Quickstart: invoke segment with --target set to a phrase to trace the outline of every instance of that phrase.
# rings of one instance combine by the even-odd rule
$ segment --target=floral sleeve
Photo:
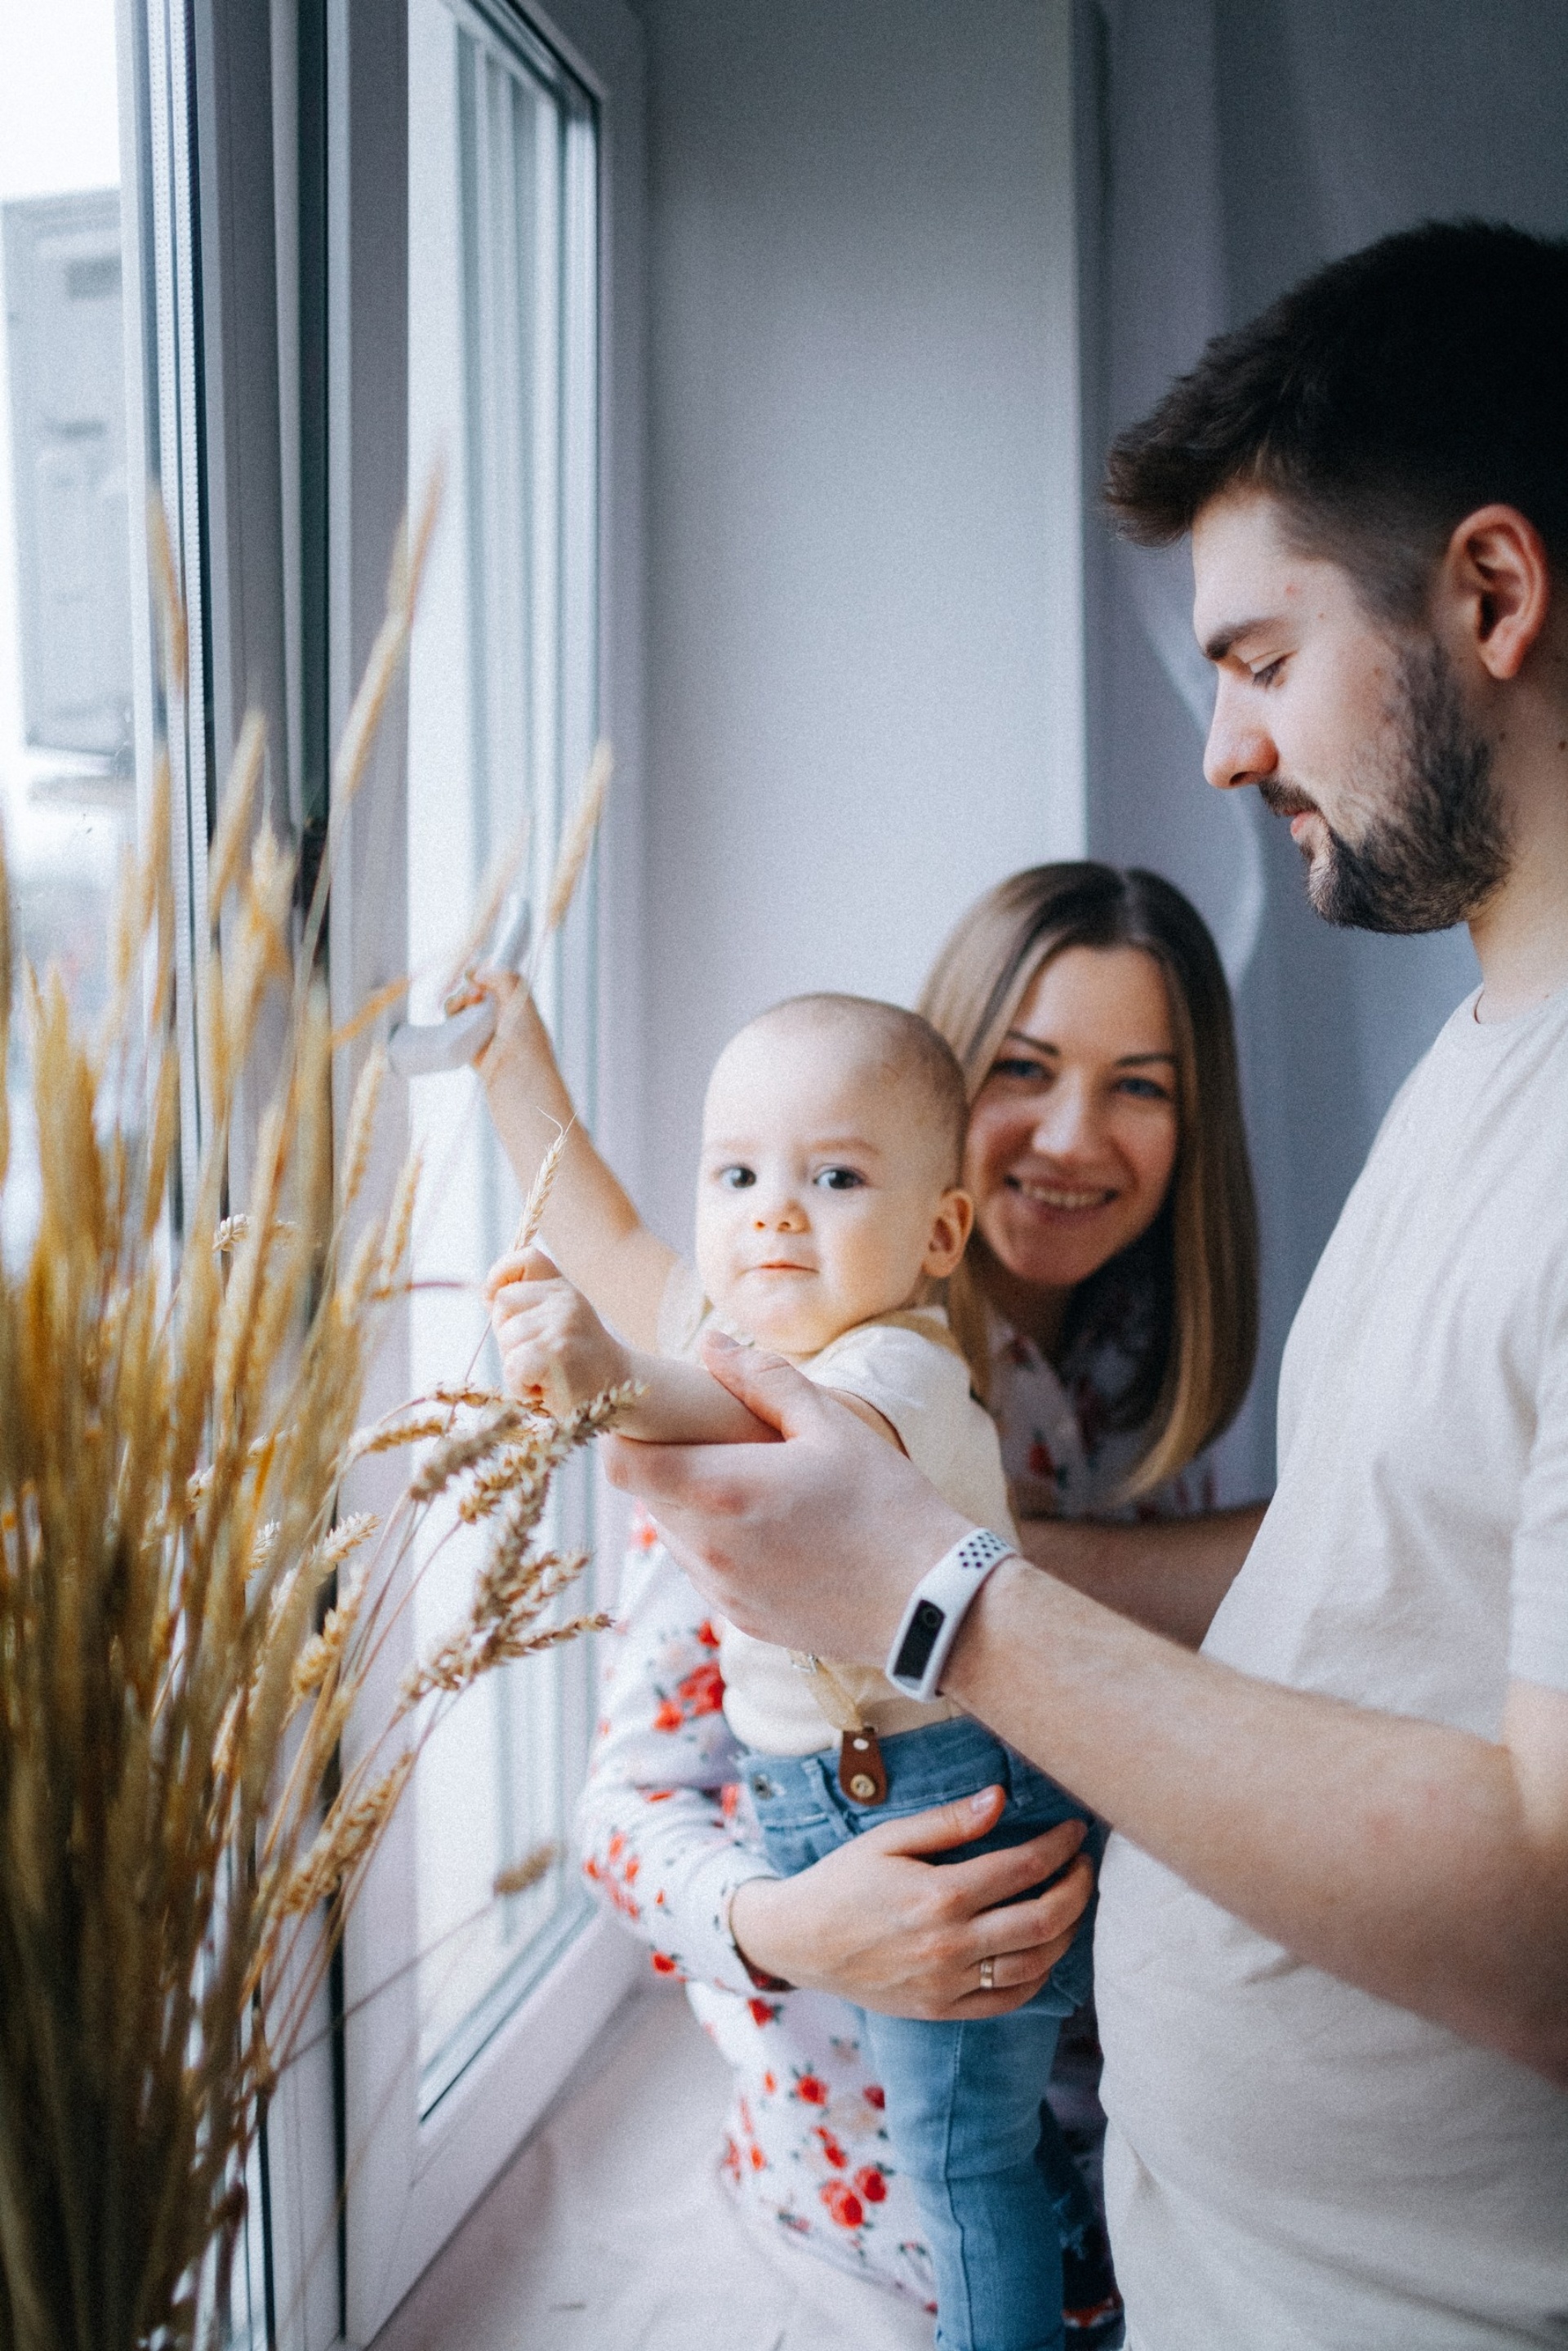
[[[739,1752],[723,1715],[716,1635],[694,1589],[644,1521],[629,1559],[615,1631],[607,1635],[601,1708],[578,1821],[584,1871],[596,1892],[651,1946],[655,1972],[683,1979],[692,2010],[731,2068],[732,2092],[720,2162],[721,2177],[736,2199],[784,2236],[930,2310],[934,2283],[912,2183],[897,2168],[885,2127],[883,2092],[870,2068],[856,2010],[823,1992],[760,1991],[740,1960],[725,1926],[730,1895],[746,1878],[776,1874],[747,1836],[735,1783]]]
[[[741,1842],[735,1819],[737,1747],[723,1714],[716,1635],[693,1589],[645,1521],[634,1539],[615,1628],[607,1637],[599,1721],[577,1823],[583,1866],[591,1885],[653,1949],[654,1969],[750,1997],[757,1989],[727,1931],[728,1905],[735,1889],[747,1878],[775,1875],[762,1852]]]

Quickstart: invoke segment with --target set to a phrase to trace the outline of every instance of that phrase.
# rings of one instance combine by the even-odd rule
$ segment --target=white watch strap
[[[938,1695],[941,1677],[967,1609],[989,1575],[1003,1560],[1017,1555],[1016,1546],[989,1530],[977,1528],[960,1541],[930,1569],[911,1593],[883,1669],[891,1682],[911,1696],[928,1702]]]

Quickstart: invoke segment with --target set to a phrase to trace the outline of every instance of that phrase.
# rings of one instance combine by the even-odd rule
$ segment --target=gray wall
[[[1208,333],[1241,321],[1318,263],[1427,216],[1477,213],[1559,235],[1568,232],[1568,8],[1550,0],[1114,0],[1080,55],[1094,88],[1102,152],[1082,160],[1100,219],[1095,269],[1102,413],[1108,429],[1144,412],[1173,373],[1192,363]],[[1092,643],[1106,655],[1095,676],[1089,840],[1095,854],[1156,866],[1189,890],[1241,964],[1239,1005],[1265,1228],[1266,1338],[1251,1414],[1230,1448],[1238,1483],[1271,1477],[1271,1413],[1279,1352],[1294,1307],[1393,1092],[1477,974],[1464,934],[1406,942],[1331,931],[1305,910],[1297,853],[1249,794],[1218,796],[1199,783],[1199,725],[1211,696],[1186,627],[1186,560],[1106,548],[1098,574]]]
[[[1071,380],[1051,265],[1070,266],[1071,173],[1048,138],[1063,15],[1030,0],[649,0],[650,273],[648,686],[648,1207],[673,1239],[686,1239],[700,1092],[718,1045],[748,1015],[790,992],[830,986],[908,998],[948,924],[983,886],[1018,865],[1078,844],[1082,813],[1052,800],[1051,754],[1064,722],[1051,688],[1060,580],[1060,413],[1051,386]]]

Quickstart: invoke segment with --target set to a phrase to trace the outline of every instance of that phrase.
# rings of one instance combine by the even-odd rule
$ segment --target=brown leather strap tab
[[[868,1726],[843,1731],[841,1740],[837,1779],[843,1794],[861,1805],[874,1806],[886,1802],[888,1790],[886,1770],[876,1732]]]

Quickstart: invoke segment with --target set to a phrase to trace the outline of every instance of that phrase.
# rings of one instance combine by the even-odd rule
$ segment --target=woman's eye
[[[757,1180],[754,1170],[742,1165],[735,1165],[718,1170],[717,1182],[727,1188],[740,1189],[754,1186]]]
[[[856,1171],[849,1167],[835,1166],[821,1169],[812,1180],[819,1188],[836,1190],[846,1190],[862,1186],[865,1179]]]
[[[1168,1088],[1157,1081],[1145,1077],[1128,1076],[1119,1081],[1119,1091],[1138,1100],[1169,1102],[1172,1098]]]
[[[998,1060],[991,1067],[989,1076],[1038,1086],[1046,1082],[1050,1073],[1044,1064],[1028,1058],[1009,1056]]]

